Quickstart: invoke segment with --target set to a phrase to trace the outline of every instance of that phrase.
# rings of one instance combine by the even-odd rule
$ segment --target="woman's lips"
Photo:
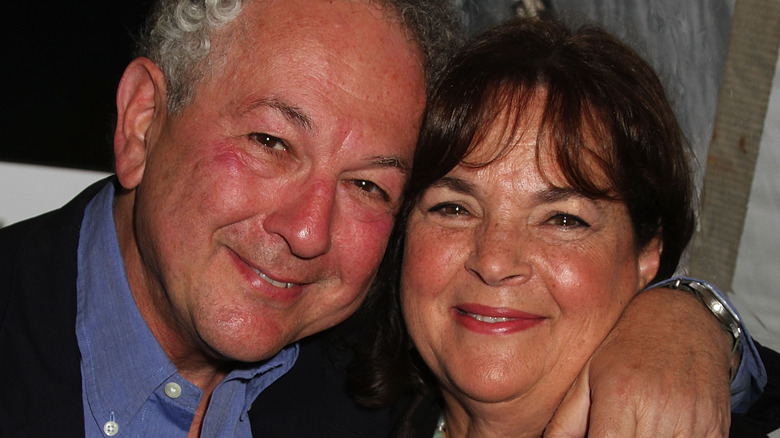
[[[523,312],[515,309],[491,307],[472,303],[459,305],[453,308],[453,313],[456,321],[465,328],[475,332],[486,334],[506,334],[521,331],[537,325],[547,319],[542,316]]]

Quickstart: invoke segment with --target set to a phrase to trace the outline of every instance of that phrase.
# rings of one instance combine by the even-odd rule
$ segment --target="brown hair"
[[[422,126],[411,178],[383,265],[363,310],[372,317],[371,349],[363,351],[354,377],[361,401],[371,406],[391,403],[415,376],[418,383],[426,367],[415,366],[397,299],[406,220],[423,191],[459,164],[478,166],[490,163],[469,163],[470,154],[503,113],[514,117],[503,126],[507,134],[517,133],[529,102],[544,90],[542,116],[537,149],[541,140],[552,149],[553,157],[571,187],[590,197],[616,199],[627,206],[638,250],[644,247],[657,235],[664,248],[655,281],[672,275],[692,234],[695,220],[688,148],[662,86],[652,68],[631,49],[600,28],[590,26],[574,31],[555,21],[519,19],[490,30],[473,40],[453,59],[432,93]],[[512,142],[499,147],[495,159],[506,153]]]

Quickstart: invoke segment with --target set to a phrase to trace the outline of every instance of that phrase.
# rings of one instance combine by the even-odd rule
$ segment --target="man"
[[[0,387],[0,436],[237,436],[249,436],[264,425],[250,422],[247,413],[258,394],[291,368],[298,353],[297,341],[336,325],[358,309],[382,257],[406,177],[425,100],[426,75],[431,78],[440,62],[433,55],[448,45],[428,36],[448,19],[434,20],[437,1],[381,2],[356,1],[267,0],[193,6],[188,2],[162,4],[155,15],[144,55],[128,65],[117,91],[117,125],[114,140],[116,178],[90,188],[62,210],[0,232],[0,316]],[[674,290],[649,291],[634,304],[673,315],[660,336],[646,339],[647,318],[625,319],[582,378],[595,400],[609,400],[614,375],[620,385],[645,379],[623,364],[683,358],[684,366],[697,366],[698,378],[688,379],[686,368],[670,368],[669,410],[696,410],[682,419],[699,418],[721,432],[728,423],[727,387],[731,340],[695,298]],[[638,390],[633,403],[613,400],[612,405],[659,408]],[[670,346],[663,337],[702,326],[683,343]],[[669,303],[691,314],[688,321],[671,322],[681,315],[668,310]],[[701,392],[703,403],[680,396],[692,391]],[[621,430],[601,423],[596,415],[594,430]],[[594,404],[594,412],[611,410],[607,401]],[[646,426],[650,414],[627,422]],[[700,341],[698,354],[684,353]],[[674,431],[700,431],[681,424]],[[652,347],[647,358],[635,353]]]

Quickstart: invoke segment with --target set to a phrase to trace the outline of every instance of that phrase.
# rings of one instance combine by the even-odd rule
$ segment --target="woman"
[[[650,67],[634,52],[602,30],[589,27],[573,33],[556,22],[523,20],[506,24],[479,37],[457,57],[434,91],[423,125],[407,200],[396,225],[396,236],[376,285],[394,293],[373,294],[373,298],[389,297],[389,303],[372,302],[379,312],[375,346],[359,363],[363,401],[369,405],[390,402],[412,384],[419,395],[398,436],[442,436],[541,436],[556,407],[586,362],[611,329],[632,296],[652,282],[671,276],[693,231],[692,189],[687,149],[663,88]],[[409,355],[409,341],[416,347]]]

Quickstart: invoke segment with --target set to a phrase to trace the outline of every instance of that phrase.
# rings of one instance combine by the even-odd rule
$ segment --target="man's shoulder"
[[[769,432],[780,429],[780,353],[755,342],[763,363],[766,367],[768,379],[760,398],[749,408],[746,414],[732,414],[731,436],[766,436]]]
[[[0,358],[0,386],[5,390],[0,392],[0,436],[42,436],[44,431],[59,430],[83,430],[79,352],[75,333],[77,261],[79,232],[86,205],[107,182],[103,181],[88,188],[61,209],[0,229]]]

